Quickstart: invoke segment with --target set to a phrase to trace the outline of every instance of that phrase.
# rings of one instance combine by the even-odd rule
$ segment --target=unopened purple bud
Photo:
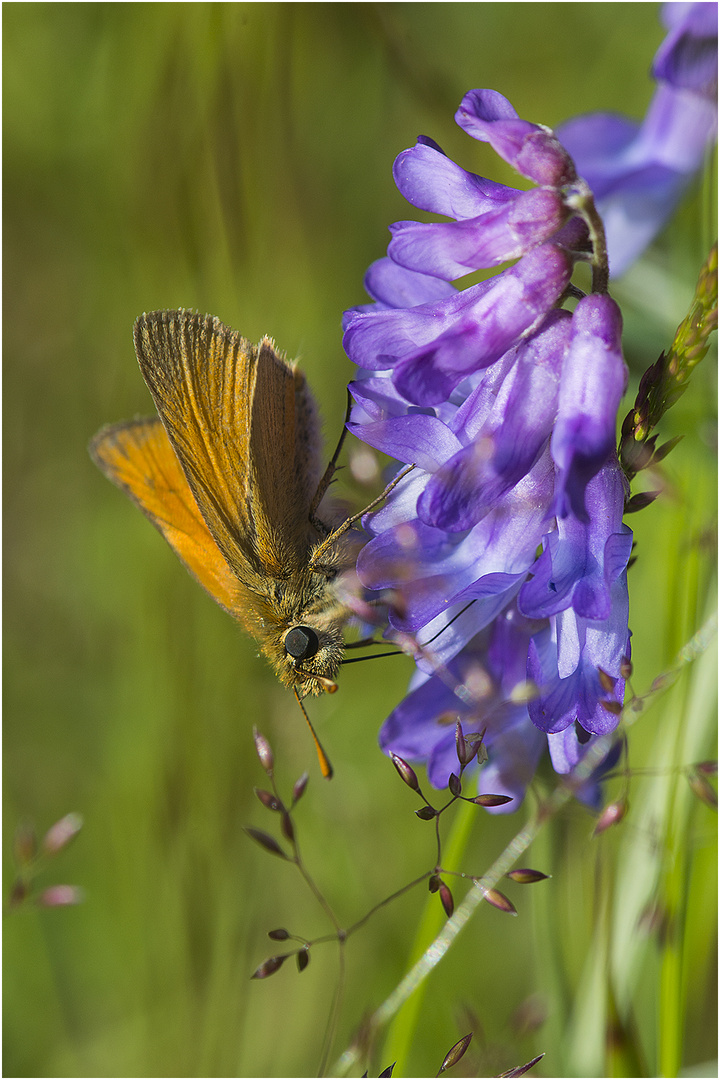
[[[309,778],[309,775],[306,771],[296,782],[293,788],[292,798],[293,806],[303,795],[307,786]]]
[[[460,779],[455,773],[451,773],[448,779],[448,788],[453,796],[458,797],[461,795],[462,787]]]
[[[282,814],[281,823],[281,830],[286,839],[292,843],[294,840],[295,835],[294,828],[290,815],[286,812]]]
[[[525,884],[534,883],[548,879],[548,875],[538,871],[528,868],[519,868],[512,871],[508,872],[506,876],[518,883]]]
[[[288,859],[287,855],[273,837],[261,830],[245,826],[244,831],[262,847],[270,853],[277,855],[282,858]]]
[[[250,978],[260,980],[268,977],[278,971],[287,958],[293,954],[284,954],[269,958],[260,965]]]
[[[597,836],[611,827],[619,823],[627,814],[629,807],[628,803],[626,799],[621,799],[607,805],[602,812],[593,831],[593,835]]]
[[[80,814],[72,812],[66,815],[51,826],[43,839],[42,846],[46,853],[55,854],[63,848],[75,837],[82,827],[83,820]]]
[[[261,803],[270,810],[277,811],[281,810],[281,804],[275,795],[266,790],[255,787],[254,792]]]
[[[466,94],[462,101],[455,118],[460,127],[479,141],[488,142],[496,152],[522,175],[538,184],[557,187],[570,183],[577,178],[574,163],[553,132],[548,129],[518,118],[515,110],[503,96],[493,90],[474,90]]]
[[[265,737],[260,733],[256,727],[253,727],[253,736],[257,755],[263,768],[268,775],[272,775],[274,764],[274,756],[269,743]]]
[[[399,775],[406,785],[416,792],[420,790],[416,773],[406,761],[395,754],[391,754],[390,757]]]
[[[484,889],[484,896],[486,901],[491,905],[495,907],[499,910],[512,915],[517,915],[517,910],[510,900],[502,893],[494,888]]]
[[[473,1037],[473,1033],[471,1032],[458,1041],[450,1050],[445,1057],[438,1073],[440,1075],[458,1063],[467,1050]]]
[[[455,734],[456,742],[456,751],[459,762],[461,766],[467,765],[472,758],[472,754],[468,755],[468,750],[461,724],[458,720],[456,724]]]
[[[447,917],[450,918],[454,911],[454,901],[449,887],[442,881],[440,881],[438,890],[443,908]]]
[[[474,804],[489,808],[505,805],[513,800],[511,796],[489,793],[479,795],[470,800]]]
[[[37,902],[39,906],[48,907],[55,907],[76,905],[82,902],[84,898],[84,894],[83,890],[76,886],[64,885],[57,885],[48,888],[42,892],[38,898]]]

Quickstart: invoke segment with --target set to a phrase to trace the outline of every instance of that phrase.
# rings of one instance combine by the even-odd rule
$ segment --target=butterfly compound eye
[[[297,660],[305,660],[315,655],[319,648],[319,638],[312,628],[305,626],[297,626],[289,630],[284,639],[284,644],[287,654]]]

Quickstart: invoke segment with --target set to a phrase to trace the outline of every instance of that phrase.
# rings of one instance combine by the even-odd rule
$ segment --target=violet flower
[[[717,138],[717,82],[718,4],[699,1],[695,3],[666,3],[662,9],[662,19],[669,32],[655,57],[652,74],[659,83],[642,124],[611,113],[595,113],[575,118],[558,127],[557,134],[574,159],[578,171],[592,189],[606,232],[611,276],[619,276],[637,259],[666,223],[695,175],[703,165],[706,152]]]
[[[439,223],[400,222],[392,226],[388,257],[371,265],[365,283],[373,302],[346,313],[344,346],[359,368],[349,428],[361,439],[414,469],[397,484],[383,507],[364,521],[371,538],[358,556],[358,575],[368,589],[393,591],[389,621],[395,635],[413,635],[418,670],[405,700],[391,713],[380,731],[381,747],[404,758],[426,762],[431,783],[442,788],[457,765],[454,730],[458,717],[466,731],[483,731],[489,759],[480,773],[480,793],[510,794],[514,801],[496,813],[517,808],[545,745],[558,772],[570,772],[594,739],[614,729],[625,689],[621,671],[629,646],[626,569],[632,537],[622,521],[626,487],[614,449],[616,412],[626,383],[619,308],[604,292],[602,228],[593,212],[591,194],[553,132],[519,118],[509,102],[493,90],[467,93],[455,118],[472,137],[485,141],[539,187],[523,192],[474,175],[449,160],[437,144],[425,138],[397,158],[394,173],[400,190],[414,205],[455,219]],[[580,300],[573,313],[563,308],[575,262],[592,260],[597,293]],[[451,282],[475,269],[494,267],[513,258],[517,261],[479,284],[459,291]],[[589,801],[600,798],[596,777],[580,794]]]

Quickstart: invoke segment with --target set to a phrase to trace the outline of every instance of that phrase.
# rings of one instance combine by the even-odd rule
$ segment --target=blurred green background
[[[265,933],[279,925],[312,937],[330,928],[297,873],[250,842],[241,826],[276,827],[251,790],[267,784],[252,749],[253,722],[272,740],[285,793],[305,768],[312,780],[296,818],[306,862],[345,924],[434,863],[431,833],[412,813],[417,804],[376,748],[376,729],[403,694],[412,664],[404,658],[343,670],[340,693],[310,706],[337,775],[322,783],[302,717],[251,643],[188,576],[150,524],[92,467],[86,442],[102,424],[153,411],[132,353],[132,323],[143,310],[183,306],[211,312],[253,339],[269,332],[290,356],[299,355],[321,405],[329,445],[338,437],[352,366],[341,351],[341,311],[363,300],[363,271],[386,248],[388,223],[413,215],[392,185],[391,161],[422,132],[467,168],[512,183],[506,168],[453,124],[454,112],[467,89],[488,86],[504,92],[522,116],[551,125],[599,107],[642,117],[653,90],[647,71],[663,35],[655,4],[17,4],[3,6],[4,53],[5,897],[12,882],[12,835],[30,820],[40,832],[70,809],[82,813],[86,827],[39,881],[78,883],[87,895],[79,908],[18,910],[4,923],[5,1076],[315,1076],[337,973],[335,950],[319,946],[302,976],[290,964],[266,983],[248,977],[275,948]],[[607,1016],[619,1011],[618,1044],[641,1054],[637,1075],[654,1075],[669,1011],[675,1010],[676,1045],[663,1052],[688,1068],[716,1056],[715,822],[669,767],[714,755],[714,658],[698,662],[630,733],[632,766],[661,766],[661,776],[632,780],[630,815],[620,830],[590,844],[593,819],[576,805],[544,833],[525,861],[555,876],[525,891],[507,884],[522,917],[512,920],[485,905],[418,999],[418,1015],[392,1037],[409,1048],[396,1075],[434,1075],[447,1049],[474,1025],[474,1047],[455,1075],[493,1075],[546,1050],[536,1075],[599,1075]],[[668,461],[666,496],[634,519],[639,557],[630,579],[637,690],[645,690],[702,623],[712,597],[715,479],[714,374],[708,358],[662,432],[687,436]],[[645,263],[614,291],[624,306],[632,384],[670,339],[687,306],[711,235],[700,187]],[[347,1046],[363,1017],[387,996],[406,970],[429,895],[422,890],[383,910],[348,947],[348,970],[335,1053]],[[527,807],[501,820],[479,811],[460,867],[481,873],[522,825]],[[665,906],[672,952],[636,927],[648,899]],[[372,1076],[391,1062],[392,1042],[369,1061]]]

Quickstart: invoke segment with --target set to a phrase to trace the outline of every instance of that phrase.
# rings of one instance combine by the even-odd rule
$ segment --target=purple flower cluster
[[[453,219],[443,223],[400,222],[392,226],[388,256],[369,267],[365,285],[374,303],[346,313],[344,347],[360,371],[351,389],[355,402],[349,427],[361,440],[415,468],[397,484],[383,508],[364,521],[371,537],[357,560],[360,579],[371,590],[390,590],[392,630],[417,642],[417,667],[407,698],[390,714],[380,733],[381,747],[406,759],[426,761],[431,783],[442,788],[456,767],[455,726],[458,717],[466,731],[484,731],[489,760],[480,773],[480,792],[512,795],[516,808],[547,744],[556,771],[570,773],[593,740],[617,727],[629,644],[626,568],[633,536],[622,520],[626,488],[615,450],[617,409],[626,384],[619,308],[602,290],[581,298],[572,312],[563,308],[576,261],[591,261],[601,283],[604,246],[589,191],[553,131],[519,118],[509,102],[494,90],[474,90],[464,97],[455,119],[471,137],[486,142],[536,187],[523,192],[466,172],[426,137],[398,156],[393,171],[398,188],[413,206]],[[510,266],[463,290],[451,283],[462,276],[514,260]],[[588,785],[583,797],[599,797],[599,787]]]
[[[579,172],[591,187],[606,230],[611,276],[619,276],[638,257],[666,223],[688,185],[702,165],[707,150],[717,138],[718,4],[709,2],[663,4],[662,17],[668,33],[655,58],[652,74],[659,83],[645,118],[641,124],[616,114],[600,113],[577,117],[558,128],[558,136],[571,154]]]

